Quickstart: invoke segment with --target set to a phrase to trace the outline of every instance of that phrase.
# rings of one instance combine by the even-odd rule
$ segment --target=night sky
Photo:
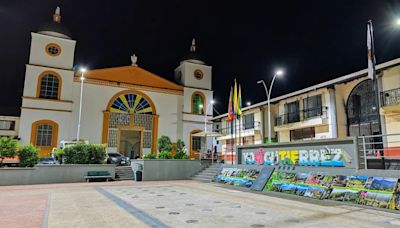
[[[36,31],[40,25],[52,19],[52,15],[57,5],[61,7],[62,22],[71,32],[77,43],[75,58],[75,65],[84,65],[91,69],[117,66],[130,65],[130,55],[137,53],[139,66],[168,79],[173,81],[173,71],[188,52],[192,37],[197,38],[197,50],[205,62],[213,67],[213,86],[217,110],[222,113],[226,112],[230,87],[235,77],[242,86],[242,95],[244,103],[248,101],[255,103],[266,99],[263,88],[255,82],[261,79],[271,80],[274,70],[282,67],[285,71],[284,78],[277,80],[273,92],[274,97],[353,72],[367,67],[366,44],[366,22],[371,18],[374,24],[376,56],[378,64],[400,56],[400,27],[395,26],[396,17],[400,15],[400,1],[379,0],[293,1],[247,1],[203,0],[199,1],[181,0],[131,0],[127,1],[97,0],[46,0],[0,0],[0,64],[1,68],[0,115],[19,115],[25,70],[25,64],[28,63],[31,31]]]

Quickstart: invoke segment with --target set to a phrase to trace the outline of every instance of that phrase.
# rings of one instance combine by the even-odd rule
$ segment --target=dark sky
[[[376,58],[379,63],[400,57],[400,27],[393,26],[396,19],[400,14],[400,1],[382,0],[347,0],[325,1],[318,0],[296,1],[248,1],[204,0],[199,1],[181,0],[131,0],[127,1],[117,0],[0,0],[0,63],[1,69],[0,114],[19,115],[25,70],[25,65],[28,61],[30,42],[30,32],[35,31],[43,23],[50,20],[57,4],[61,7],[62,23],[71,31],[73,38],[77,40],[75,64],[87,66],[91,69],[126,65],[130,65],[130,56],[134,51],[139,58],[139,66],[173,81],[173,70],[188,52],[192,36],[198,40],[198,51],[206,63],[213,66],[213,88],[215,92],[216,107],[222,114],[226,111],[229,89],[235,76],[242,85],[243,100],[255,103],[266,99],[263,88],[255,83],[261,78],[270,81],[275,68],[283,68],[287,74],[276,82],[273,92],[273,97],[293,91],[365,68],[367,64],[366,47],[366,21],[373,19],[375,34]]]

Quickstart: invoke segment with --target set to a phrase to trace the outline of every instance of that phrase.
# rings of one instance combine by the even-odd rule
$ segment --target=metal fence
[[[217,132],[225,136],[233,133],[236,132],[236,134],[239,134],[239,130],[241,134],[245,134],[247,132],[257,130],[261,130],[261,122],[259,121],[253,121],[249,123],[242,123],[245,121],[241,121],[241,125],[239,125],[239,121],[236,121],[236,123],[233,123],[233,128],[232,128],[230,123],[226,123],[225,127],[224,127],[217,129],[213,129],[213,131]]]
[[[276,126],[284,125],[286,124],[304,121],[308,119],[314,118],[316,117],[327,118],[327,109],[329,109],[325,106],[321,106],[319,107],[302,110],[295,112],[286,113],[282,115],[280,115],[275,118],[275,122]]]
[[[358,146],[359,156],[365,169],[371,168],[371,164],[375,161],[375,167],[380,164],[382,169],[388,169],[391,163],[398,163],[397,160],[400,160],[400,134],[376,134],[378,135],[360,136],[358,138]]]

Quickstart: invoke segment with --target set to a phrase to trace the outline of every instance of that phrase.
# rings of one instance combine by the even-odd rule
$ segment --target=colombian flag
[[[232,87],[231,87],[229,100],[228,109],[228,114],[227,121],[229,122],[234,118],[233,115],[233,101],[232,94],[233,96],[232,91]]]
[[[241,85],[239,85],[238,99],[238,103],[237,116],[241,116],[242,114],[242,110],[241,112],[242,107],[242,103],[241,92]]]

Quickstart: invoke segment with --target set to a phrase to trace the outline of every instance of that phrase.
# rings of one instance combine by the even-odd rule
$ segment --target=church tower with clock
[[[175,78],[178,83],[184,86],[184,92],[182,102],[182,113],[178,113],[181,119],[180,124],[183,126],[177,128],[183,130],[177,134],[181,135],[185,142],[189,142],[190,145],[186,145],[191,158],[197,158],[200,156],[201,148],[205,148],[205,144],[207,143],[207,148],[211,149],[211,142],[207,142],[203,137],[194,136],[195,134],[205,130],[210,131],[212,130],[212,126],[209,120],[213,114],[213,103],[212,76],[212,67],[207,65],[198,55],[196,52],[196,42],[193,38],[189,53],[175,70]]]

